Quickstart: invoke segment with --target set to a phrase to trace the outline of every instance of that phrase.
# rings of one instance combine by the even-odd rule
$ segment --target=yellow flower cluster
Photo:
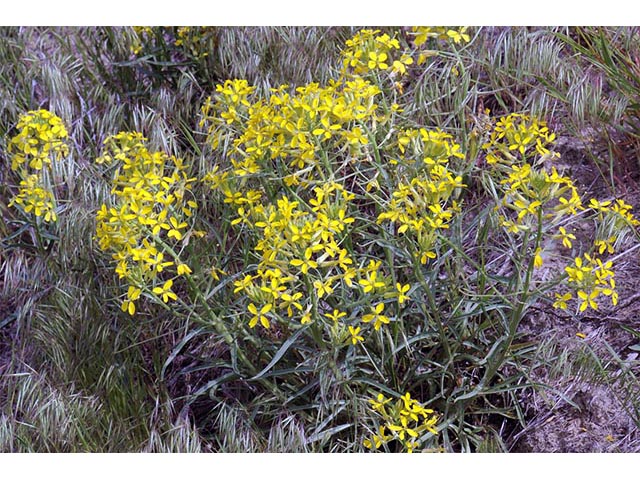
[[[591,199],[587,206],[597,212],[597,219],[604,224],[606,229],[613,232],[622,230],[626,228],[631,228],[640,225],[640,221],[638,221],[630,211],[634,208],[621,199],[609,200],[600,202],[596,199]]]
[[[539,155],[544,157],[552,155],[547,147],[555,141],[555,134],[551,132],[545,122],[524,114],[511,114],[499,119],[496,123],[491,133],[490,138],[483,146],[487,153],[486,160],[488,164],[502,163],[506,165],[521,164],[532,155]]]
[[[324,87],[314,83],[296,88],[295,94],[290,94],[286,85],[272,89],[268,101],[254,98],[255,87],[249,86],[246,80],[228,80],[223,84],[216,87],[216,95],[206,101],[202,108],[201,126],[208,124],[209,139],[213,147],[228,145],[228,157],[232,167],[210,179],[215,183],[228,179],[256,176],[266,170],[280,172],[288,186],[301,184],[318,175],[322,178],[327,177],[327,159],[321,152],[344,149],[355,155],[370,142],[367,131],[372,129],[377,107],[374,99],[380,92],[379,88],[365,80],[358,77],[351,80],[337,80]],[[239,183],[235,179],[231,185]]]
[[[364,441],[364,446],[372,450],[377,449],[393,440],[397,440],[408,454],[415,450],[421,448],[424,442],[426,433],[434,436],[438,434],[436,427],[438,417],[432,409],[425,408],[407,392],[393,404],[391,398],[387,398],[382,394],[378,394],[376,399],[369,399],[372,410],[382,417],[384,423],[380,425],[378,433],[373,435],[372,438]]]
[[[263,204],[261,193],[254,190],[231,197],[223,184],[217,188],[224,190],[226,203],[236,205],[237,217],[230,222],[235,225],[244,225],[256,233],[257,241],[253,250],[259,259],[256,272],[234,282],[234,293],[246,295],[248,303],[249,327],[262,326],[269,329],[274,319],[298,320],[302,324],[328,319],[333,320],[326,325],[337,342],[356,344],[363,340],[360,327],[344,323],[352,320],[334,306],[341,300],[334,300],[334,293],[337,289],[341,298],[345,290],[359,288],[374,306],[360,318],[364,324],[371,323],[375,331],[391,320],[384,314],[385,300],[393,298],[401,305],[409,299],[410,284],[396,283],[395,289],[381,271],[381,262],[371,260],[366,267],[357,268],[355,260],[342,245],[348,235],[348,228],[355,220],[348,213],[354,195],[337,182],[326,182],[311,190],[311,196],[294,200],[286,196],[279,197],[275,204]],[[333,313],[318,314],[324,310],[330,311],[333,304]]]
[[[553,143],[555,136],[548,128],[544,122],[521,114],[512,114],[498,120],[488,142],[482,145],[486,152],[487,163],[492,167],[491,173],[500,180],[503,196],[498,207],[507,210],[499,216],[502,226],[511,233],[534,232],[543,222],[557,223],[577,213],[583,206],[577,189],[570,178],[559,174],[555,166],[548,169],[545,164],[547,160],[557,156],[546,147]],[[564,245],[570,239],[564,230],[562,236]],[[513,211],[515,216],[508,216],[508,211]]]
[[[392,320],[384,312],[386,300],[393,299],[401,305],[408,300],[410,285],[398,283],[395,287],[382,272],[381,262],[364,260],[353,259],[344,245],[354,219],[349,213],[355,195],[335,180],[336,171],[347,163],[371,158],[376,132],[383,120],[376,99],[381,92],[379,87],[354,72],[344,72],[325,86],[312,83],[291,89],[286,85],[271,89],[267,98],[259,97],[246,80],[228,80],[216,86],[216,93],[203,104],[201,126],[206,126],[211,147],[222,150],[223,160],[205,177],[211,186],[236,213],[231,225],[243,226],[256,235],[255,255],[260,259],[255,273],[235,282],[235,293],[246,295],[250,328],[259,325],[269,329],[274,319],[298,319],[302,324],[332,318],[327,326],[338,337],[355,345],[362,340],[361,327],[340,324],[351,319],[332,315],[346,289],[359,289],[371,301],[372,308],[363,312],[361,321],[377,330]],[[448,136],[441,132],[416,131],[416,143],[425,154],[423,165],[432,175],[432,181],[446,181],[449,174],[439,165],[430,165],[431,156],[442,164],[444,156],[462,156]],[[399,47],[398,41],[372,31],[362,31],[350,43],[351,47],[367,45],[367,53],[376,53],[377,68],[383,68],[384,53]]]
[[[399,225],[397,232],[403,234],[410,231],[415,236],[418,246],[417,256],[424,265],[429,258],[437,257],[434,249],[437,231],[448,228],[450,219],[459,211],[459,204],[450,198],[456,190],[465,187],[460,176],[455,175],[448,170],[447,165],[451,158],[463,158],[459,145],[453,142],[452,136],[438,130],[434,131],[421,130],[406,130],[399,135],[397,147],[403,155],[402,166],[417,166],[419,174],[406,183],[400,182],[392,195],[392,199],[377,219],[377,224],[387,220]]]
[[[209,55],[209,51],[207,50],[209,42],[216,32],[216,27],[198,26],[186,26],[182,27],[177,27],[175,45],[188,51],[191,56],[197,59],[203,59]]]
[[[340,246],[347,227],[355,220],[346,213],[353,196],[338,183],[328,183],[314,189],[314,195],[308,202],[294,201],[283,195],[275,204],[263,205],[247,197],[238,197],[234,200],[238,205],[238,216],[232,223],[245,225],[260,233],[254,250],[260,258],[256,275],[247,275],[234,283],[236,293],[243,292],[252,302],[247,309],[251,314],[250,327],[261,324],[267,329],[270,325],[268,313],[279,312],[289,318],[298,317],[303,324],[311,321],[311,308],[320,299],[327,299],[340,281],[351,287],[357,274],[353,266],[353,261],[346,249]],[[258,309],[255,304],[262,305]]]
[[[219,138],[214,135],[217,129],[224,125],[230,125],[232,124],[241,125],[243,120],[246,119],[251,104],[249,100],[251,95],[255,91],[255,87],[249,85],[248,80],[227,80],[222,84],[216,85],[216,92],[215,99],[208,97],[201,109],[202,113],[202,118],[199,125],[203,127],[207,121],[211,122],[209,129],[209,141],[213,143],[214,148],[218,147]]]
[[[147,26],[134,26],[133,29],[135,35],[131,46],[131,54],[138,55],[142,52],[144,44],[149,42],[154,36],[154,31],[153,27]]]
[[[10,201],[9,206],[16,205],[22,206],[27,213],[33,212],[38,217],[42,217],[46,223],[57,221],[57,215],[55,211],[55,199],[53,193],[44,187],[38,174],[32,174],[20,182],[20,189],[18,194]]]
[[[583,208],[581,200],[577,189],[569,177],[560,176],[554,166],[550,172],[525,164],[521,166],[510,165],[508,176],[501,181],[504,189],[504,196],[502,200],[502,206],[515,212],[516,218],[509,221],[505,216],[501,217],[503,226],[513,233],[535,229],[541,219],[554,223],[559,221],[564,217],[574,215]]]
[[[346,48],[342,50],[344,73],[349,71],[356,75],[365,75],[372,71],[387,70],[398,75],[404,75],[407,71],[407,66],[413,64],[413,59],[409,54],[395,55],[400,48],[399,40],[392,38],[386,33],[382,33],[378,30],[365,29],[360,31],[351,39],[347,40]]]
[[[134,26],[133,29],[134,34],[131,47],[131,53],[135,55],[139,55],[144,51],[150,51],[152,47],[156,47],[158,41],[167,42],[169,46],[173,45],[180,48],[186,53],[195,59],[203,59],[209,55],[208,49],[212,39],[216,33],[216,27],[195,26],[169,27]]]
[[[598,305],[597,299],[602,296],[610,298],[612,305],[617,305],[618,301],[612,261],[603,262],[599,256],[615,254],[616,245],[625,231],[640,224],[631,212],[632,206],[620,199],[601,201],[592,198],[587,206],[596,213],[598,226],[593,246],[594,253],[590,254],[585,253],[580,257],[576,257],[571,264],[565,267],[568,285],[573,288],[573,292],[556,293],[554,308],[567,309],[567,302],[574,298],[574,292],[580,304],[579,311],[585,311],[588,307],[597,311]],[[561,234],[565,233],[563,243],[568,240],[570,246],[570,241],[561,226]]]
[[[597,310],[598,306],[596,299],[601,296],[605,296],[610,297],[612,305],[617,305],[618,299],[618,295],[615,289],[614,273],[612,269],[613,265],[611,261],[603,262],[600,258],[585,253],[580,257],[576,257],[571,265],[564,268],[568,276],[568,283],[577,293],[580,304],[579,309],[581,312],[589,308]],[[570,291],[563,294],[556,293],[556,300],[554,303],[554,308],[567,309],[567,302],[574,298]],[[613,248],[610,243],[604,242],[605,250],[608,247],[609,252],[613,253]]]
[[[47,223],[57,221],[57,216],[55,210],[55,197],[51,191],[46,185],[46,177],[52,160],[59,160],[69,154],[69,149],[66,141],[68,134],[61,119],[47,110],[28,111],[20,117],[17,127],[18,133],[9,142],[7,150],[11,160],[11,168],[19,174],[23,179],[20,183],[19,193],[12,199],[9,205],[21,205],[27,213],[32,212]]]
[[[68,155],[70,151],[66,142],[68,134],[61,119],[47,110],[40,110],[36,111],[30,111],[21,116],[17,125],[18,134],[11,139],[8,146],[8,152],[11,156],[11,169],[17,171],[26,164],[32,169],[38,171],[42,170],[45,165],[50,165],[51,159],[58,160]]]
[[[614,254],[617,235],[625,228],[635,226],[639,223],[631,213],[631,206],[620,200],[600,202],[592,198],[587,206],[583,205],[577,189],[570,178],[561,176],[555,167],[549,168],[545,163],[558,156],[547,148],[555,141],[555,136],[542,121],[519,114],[513,114],[499,119],[491,133],[490,140],[484,146],[487,162],[493,169],[491,174],[499,178],[503,196],[497,208],[512,212],[511,217],[506,213],[500,216],[501,225],[509,232],[516,234],[527,232],[537,235],[533,264],[535,268],[543,265],[542,236],[548,226],[553,226],[570,222],[579,212],[589,208],[596,213],[597,228],[593,254],[585,253],[572,259],[572,263],[563,270],[567,275],[567,285],[572,291],[555,294],[554,308],[566,309],[569,301],[577,297],[580,311],[598,308],[597,299],[601,296],[609,297],[614,306],[618,302],[612,261],[603,262],[597,255]],[[552,237],[560,241],[565,248],[572,249],[576,236],[561,225]]]
[[[179,251],[189,234],[200,234],[191,230],[188,222],[197,206],[188,186],[196,179],[189,178],[182,160],[164,153],[150,151],[146,145],[147,139],[137,132],[121,132],[106,139],[104,153],[95,161],[103,163],[117,162],[118,166],[114,174],[112,192],[116,197],[116,203],[111,208],[103,204],[97,215],[96,236],[102,251],[112,251],[112,258],[116,263],[115,272],[129,283],[128,295],[122,304],[122,309],[133,315],[135,311],[135,302],[140,296],[145,285],[154,285],[152,291],[165,302],[178,299],[171,290],[175,277],[191,274],[191,267],[179,261]],[[171,271],[173,266],[175,273],[160,286],[155,285]]]
[[[460,145],[456,143],[451,135],[444,132],[439,129],[432,130],[422,129],[406,129],[398,135],[397,146],[406,162],[422,164],[423,162],[427,169],[436,164],[444,165],[448,164],[451,159],[458,158],[463,159],[464,155],[460,150]]]
[[[427,26],[413,26],[410,33],[413,37],[413,43],[415,47],[420,47],[426,44],[431,39],[445,41],[452,41],[456,44],[462,44],[470,42],[470,35],[467,33],[468,27],[454,27],[450,28],[441,26],[425,27]],[[436,52],[429,50],[423,50],[418,54],[417,64],[420,65],[424,63],[428,57],[432,56]]]
[[[454,27],[450,28],[442,26],[413,26],[411,30],[414,37],[414,46],[421,46],[426,43],[429,39],[447,40],[451,40],[455,43],[466,43],[470,41],[470,37],[467,32],[468,27]]]

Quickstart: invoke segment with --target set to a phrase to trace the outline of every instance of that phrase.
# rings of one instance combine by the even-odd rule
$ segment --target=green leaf
[[[13,313],[11,314],[2,320],[0,322],[0,328],[4,327],[17,318],[17,314],[15,313]]]
[[[352,426],[352,423],[344,424],[330,428],[326,430],[312,434],[306,441],[307,444],[315,442],[321,440],[325,442],[327,441],[335,434]]]
[[[164,377],[166,370],[169,366],[175,359],[182,350],[187,343],[193,338],[202,332],[205,329],[201,327],[191,332],[185,336],[183,340],[176,345],[168,357],[163,366],[161,372],[160,380],[164,380]]]
[[[210,398],[211,396],[212,398],[219,385],[231,380],[234,380],[241,377],[237,372],[229,372],[209,382],[194,393],[192,396],[193,400],[207,391],[209,391]]]
[[[266,367],[263,370],[253,377],[249,379],[251,381],[259,379],[263,377],[284,355],[295,342],[302,333],[306,331],[308,327],[306,326],[299,330],[292,336],[286,341],[283,344]]]
[[[374,387],[379,391],[387,393],[395,398],[400,398],[401,394],[380,383],[365,377],[356,377],[351,379],[351,383],[356,384],[358,383],[370,385]]]

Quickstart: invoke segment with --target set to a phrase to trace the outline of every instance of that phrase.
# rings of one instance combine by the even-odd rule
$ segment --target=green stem
[[[416,272],[419,282],[427,296],[428,300],[428,304],[430,312],[433,316],[434,323],[438,331],[443,349],[444,348],[447,359],[451,361],[452,355],[451,351],[444,329],[442,319],[440,316],[438,307],[436,303],[434,295],[425,278],[422,269],[422,264],[416,259],[414,259],[414,271]]]
[[[382,168],[382,162],[379,150],[373,134],[366,124],[362,123],[361,122],[361,126],[365,129],[369,142],[372,147],[373,152],[374,156],[376,169],[377,169],[384,179],[387,187],[390,187],[390,180],[386,169]]]
[[[490,360],[487,365],[487,369],[478,387],[484,386],[494,377],[498,370],[503,364],[517,334],[518,327],[522,318],[529,299],[532,274],[535,267],[535,253],[541,244],[542,236],[542,207],[538,211],[538,222],[534,246],[534,254],[529,260],[524,282],[517,301],[517,305],[513,312],[509,322],[507,336],[503,341],[503,345],[497,351],[497,358],[493,361]],[[523,243],[521,259],[526,257],[528,250],[528,237]]]
[[[237,356],[250,371],[253,376],[257,372],[253,364],[241,349],[237,348],[236,342],[227,327],[217,314],[212,310],[202,292],[198,287],[192,277],[189,275],[184,277],[195,296],[197,301],[205,308],[209,321],[204,320],[195,310],[193,307],[189,306],[180,299],[182,305],[186,308],[202,323],[206,325],[213,324],[214,328],[224,339],[229,346],[235,349]],[[178,254],[172,248],[156,235],[154,238],[163,248],[167,252],[171,255],[176,262],[180,261]],[[251,339],[254,346],[259,347],[258,343],[253,339]]]
[[[317,346],[324,350],[326,346],[323,340],[322,335],[319,324],[319,320],[317,300],[317,296],[314,294],[313,287],[307,275],[303,274],[304,283],[306,288],[310,295],[312,300],[312,321],[310,327],[311,333],[312,331],[312,336]]]

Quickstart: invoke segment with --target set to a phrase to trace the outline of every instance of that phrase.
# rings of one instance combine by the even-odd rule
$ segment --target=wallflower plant
[[[16,126],[17,134],[10,139],[7,148],[7,153],[11,163],[11,170],[17,175],[20,180],[17,194],[10,200],[9,205],[23,210],[27,217],[27,222],[32,224],[39,250],[45,251],[44,236],[50,236],[46,232],[45,224],[55,224],[58,218],[56,197],[54,193],[55,187],[52,170],[52,162],[57,162],[69,155],[69,148],[67,144],[68,133],[61,119],[47,110],[42,109],[22,114]]]
[[[395,34],[363,29],[346,42],[333,78],[325,84],[281,85],[262,91],[245,79],[227,79],[216,85],[202,106],[198,126],[206,143],[207,174],[193,177],[187,161],[152,150],[140,132],[122,132],[108,138],[98,162],[110,165],[113,200],[98,211],[96,236],[101,249],[110,253],[122,290],[120,309],[128,315],[140,315],[143,298],[190,317],[226,341],[225,370],[203,392],[215,399],[222,382],[241,382],[250,394],[274,399],[302,414],[327,419],[313,439],[347,430],[375,432],[361,442],[369,450],[427,451],[441,445],[451,450],[490,433],[476,429],[472,412],[491,411],[494,396],[510,406],[521,386],[505,367],[516,368],[518,326],[532,305],[545,303],[580,314],[608,302],[618,304],[612,256],[637,224],[629,205],[620,199],[584,203],[576,183],[556,165],[555,135],[543,120],[519,112],[487,120],[485,135],[478,144],[481,162],[474,163],[456,129],[416,124],[403,116],[402,93],[397,81],[423,65],[440,48],[462,49],[472,38],[465,27],[417,28]],[[206,232],[197,230],[204,201],[217,208],[216,222],[236,246],[219,265],[203,266],[189,256],[188,241],[207,243]],[[579,220],[593,222],[596,236],[591,243],[581,241],[572,225]],[[467,205],[471,194],[483,198],[484,208]],[[210,276],[204,270],[216,271],[214,287]]]

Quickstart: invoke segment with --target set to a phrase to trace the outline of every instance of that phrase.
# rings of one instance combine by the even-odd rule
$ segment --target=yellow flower
[[[307,248],[305,252],[304,259],[294,259],[290,261],[290,264],[294,266],[299,267],[303,274],[307,274],[310,268],[318,268],[318,263],[310,258],[313,252],[311,248]]]
[[[423,265],[427,263],[428,259],[434,259],[436,258],[436,254],[432,251],[426,251],[422,253],[420,257],[420,261]]]
[[[343,275],[342,273],[342,278],[345,283],[349,288],[353,287],[353,281],[352,281],[356,276],[356,269],[354,268],[345,268]]]
[[[174,280],[170,279],[170,280],[166,281],[162,287],[154,287],[153,291],[156,295],[161,296],[165,304],[170,300],[177,300],[177,296],[171,289]]]
[[[214,266],[210,268],[209,272],[212,277],[213,278],[217,281],[220,281],[220,276],[223,275],[227,275],[227,273],[223,270]]]
[[[350,130],[344,131],[342,135],[346,139],[348,144],[353,146],[364,145],[368,145],[368,138],[364,134],[364,133],[360,127],[355,127]]]
[[[556,300],[553,304],[553,307],[556,308],[564,310],[567,309],[567,303],[565,303],[573,298],[571,294],[572,293],[566,293],[562,295],[561,295],[557,293],[555,294]]]
[[[388,68],[388,64],[384,62],[387,60],[387,53],[381,53],[379,54],[375,52],[370,52],[368,56],[369,58],[368,64],[368,68],[372,70],[378,68],[382,70],[386,70]]]
[[[270,303],[266,304],[258,311],[257,307],[253,303],[249,303],[248,310],[253,316],[249,323],[249,328],[254,328],[259,321],[264,328],[269,328],[270,324],[269,320],[266,314],[270,312],[273,305]]]
[[[405,294],[409,291],[410,287],[410,284],[402,285],[400,284],[402,283],[396,283],[396,287],[398,299],[399,304],[403,304],[405,301],[410,299],[410,297]]]
[[[541,254],[541,250],[542,249],[538,248],[535,253],[534,262],[534,268],[538,268],[542,267],[543,263],[543,259]]]
[[[585,310],[589,307],[597,311],[598,306],[594,300],[598,295],[600,293],[598,289],[595,289],[589,294],[581,290],[577,292],[578,297],[583,300],[583,301],[579,308],[581,312]]]
[[[382,324],[389,324],[390,322],[389,318],[382,314],[384,307],[384,303],[378,303],[375,307],[371,309],[371,313],[363,316],[361,320],[365,323],[374,322],[374,328],[377,332]]]
[[[470,41],[470,37],[469,35],[465,33],[467,29],[467,27],[462,27],[458,30],[448,30],[446,33],[449,38],[450,38],[457,44],[463,41],[464,42],[468,42]]]
[[[186,275],[184,276],[191,274],[192,272],[191,268],[186,264],[182,263],[178,263],[177,267],[177,271],[178,275]]]
[[[562,240],[563,245],[567,248],[572,248],[572,244],[571,240],[575,240],[576,238],[574,234],[568,233],[564,227],[559,227],[559,232],[561,233],[555,236],[557,238],[561,238]]]
[[[401,75],[406,74],[406,65],[410,65],[413,64],[413,58],[408,55],[402,55],[401,59],[393,61],[392,67],[393,71],[397,72]]]
[[[367,439],[362,442],[364,446],[369,449],[378,448],[384,443],[386,443],[391,440],[393,436],[385,434],[385,425],[380,425],[379,428],[379,435],[374,435],[372,440]]]
[[[365,293],[368,293],[385,286],[384,282],[380,280],[376,280],[377,276],[377,271],[373,270],[375,271],[370,272],[365,279],[361,279],[358,283],[362,286]]]
[[[270,282],[263,284],[260,288],[260,290],[271,295],[274,300],[280,297],[281,293],[286,290],[286,286],[280,284],[281,280],[278,276],[272,276]],[[279,270],[276,271],[280,272]]]
[[[392,431],[396,432],[401,440],[404,440],[405,436],[405,433],[414,438],[418,438],[418,434],[413,428],[409,427],[407,417],[402,416],[400,420],[401,425],[388,425],[388,428]]]
[[[581,282],[584,278],[584,274],[590,272],[591,268],[588,266],[583,266],[582,257],[576,257],[574,261],[575,267],[565,267],[565,270],[569,277],[569,281],[572,281],[577,283]]]
[[[596,240],[594,243],[595,246],[598,247],[598,253],[602,255],[605,251],[610,254],[613,254],[615,250],[613,245],[616,241],[616,237],[614,236],[604,240]]]
[[[520,220],[528,213],[534,216],[538,214],[539,209],[541,206],[541,202],[537,200],[529,203],[525,200],[517,200],[513,203],[515,207],[520,210],[518,214],[518,219]]]
[[[135,312],[135,300],[139,299],[142,290],[132,285],[130,285],[128,289],[127,295],[127,299],[123,302],[121,307],[123,312],[127,312],[133,316]]]
[[[163,271],[165,267],[171,266],[175,263],[171,262],[163,262],[164,256],[163,252],[158,252],[153,258],[149,258],[145,261],[147,261],[149,267],[159,273]],[[144,253],[148,254],[151,253],[149,248]]]
[[[330,286],[333,280],[330,278],[324,282],[317,280],[312,283],[317,292],[318,298],[322,298],[325,295],[330,295],[334,289]]]
[[[386,398],[383,393],[379,393],[376,400],[372,399],[369,399],[369,403],[371,403],[373,410],[374,410],[380,413],[384,414],[385,412],[384,406],[388,403],[391,402],[391,398]]]
[[[177,240],[181,240],[183,236],[179,229],[185,228],[189,225],[185,222],[179,222],[175,217],[171,217],[170,220],[171,227],[168,232],[168,237],[172,237]]]
[[[332,313],[325,313],[324,316],[336,322],[341,318],[346,316],[347,314],[344,312],[339,311],[338,309],[334,309]]]
[[[279,296],[282,302],[280,305],[280,308],[287,308],[287,313],[289,317],[293,317],[293,311],[292,307],[294,307],[298,310],[302,310],[302,306],[297,300],[303,297],[301,292],[297,292],[292,295],[288,293],[284,293]]]
[[[361,327],[357,327],[349,326],[348,329],[351,336],[351,341],[353,345],[355,345],[360,341],[365,341],[363,337],[359,335],[359,333],[361,331]]]

